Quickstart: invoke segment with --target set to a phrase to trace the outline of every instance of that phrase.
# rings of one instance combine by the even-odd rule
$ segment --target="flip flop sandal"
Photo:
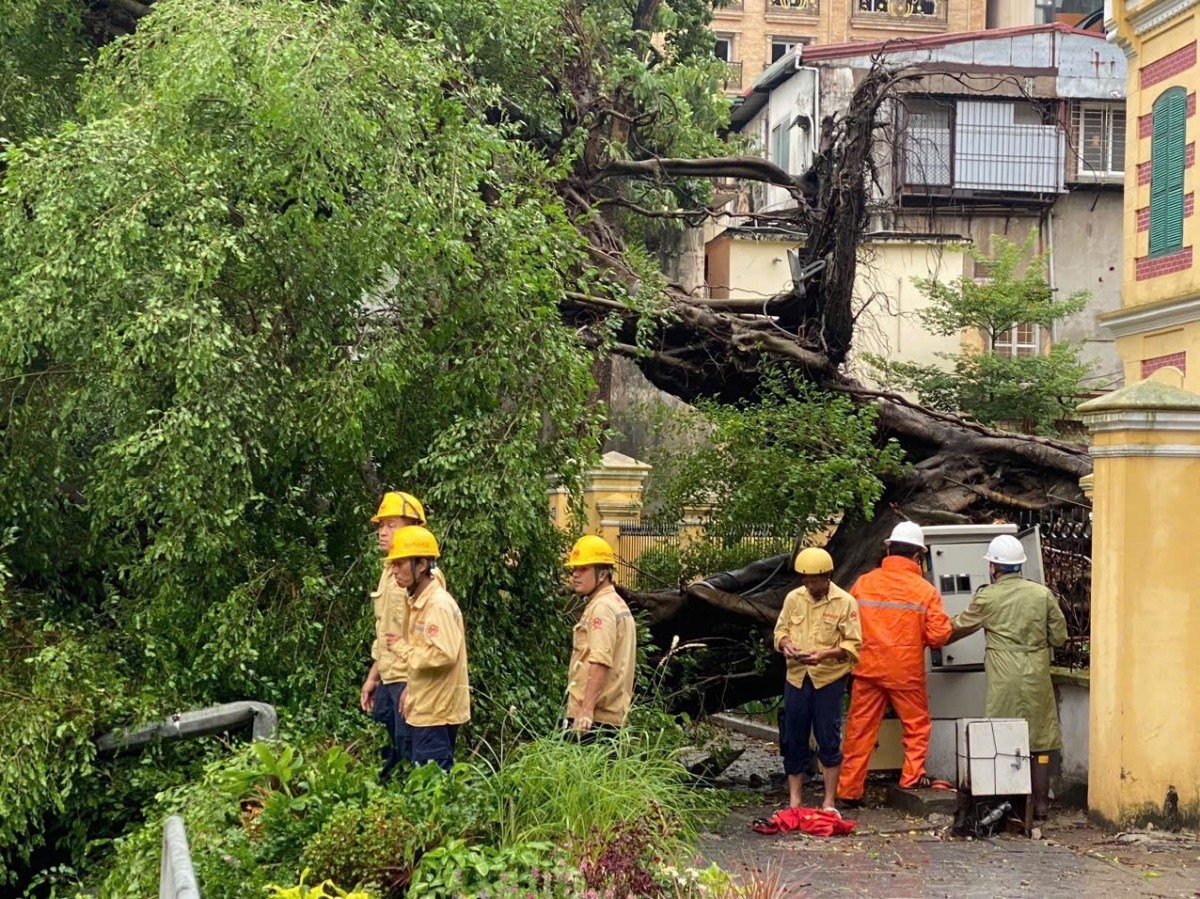
[[[826,807],[822,809],[822,813],[827,813],[831,814],[835,816],[839,819],[843,819],[841,813],[837,808],[833,807]]]
[[[953,784],[944,780],[933,780],[930,785],[933,790],[955,791],[955,788]]]
[[[780,830],[777,824],[769,818],[760,818],[754,820],[751,824],[751,829],[757,833],[767,835],[774,835],[779,834]]]

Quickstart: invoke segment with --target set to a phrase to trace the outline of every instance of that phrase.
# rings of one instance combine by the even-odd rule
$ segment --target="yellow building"
[[[984,30],[986,24],[988,0],[814,0],[733,0],[728,4],[715,9],[711,30],[717,35],[716,54],[731,64],[732,76],[726,86],[729,91],[739,93],[750,85],[765,68],[785,55],[798,44],[837,44],[852,41],[879,41],[917,37],[933,34]]]
[[[1188,827],[1200,821],[1200,669],[1194,658],[1200,630],[1196,599],[1200,560],[1195,551],[1195,517],[1200,488],[1200,272],[1192,253],[1200,233],[1193,212],[1196,90],[1200,85],[1197,57],[1200,11],[1193,0],[1108,0],[1105,27],[1129,58],[1121,309],[1101,317],[1115,335],[1125,369],[1127,387],[1078,408],[1092,434],[1094,535],[1091,610],[1092,663],[1090,705],[1088,803],[1092,815],[1118,825],[1173,818]]]
[[[1196,92],[1200,84],[1200,70],[1197,66],[1197,40],[1200,35],[1200,8],[1193,3],[1164,0],[1109,0],[1106,27],[1130,59],[1128,74],[1123,278],[1121,309],[1102,318],[1115,337],[1124,363],[1126,384],[1136,381],[1167,365],[1184,372],[1184,389],[1200,392],[1200,270],[1193,255],[1200,229],[1194,214],[1196,118]]]

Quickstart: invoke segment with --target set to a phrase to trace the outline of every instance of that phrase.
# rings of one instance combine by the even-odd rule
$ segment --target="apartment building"
[[[959,249],[967,241],[987,249],[991,235],[1000,234],[1019,245],[1036,228],[1038,250],[1051,252],[1050,284],[1064,296],[1081,289],[1091,292],[1090,306],[1049,333],[1029,324],[1002,336],[992,349],[1015,355],[1042,353],[1064,338],[1083,342],[1100,384],[1119,384],[1124,372],[1112,341],[1097,320],[1120,306],[1125,157],[1125,58],[1103,35],[1054,24],[964,34],[932,35],[899,44],[883,42],[803,47],[767,68],[732,112],[733,128],[748,136],[766,157],[793,174],[807,171],[816,152],[820,120],[845,110],[858,83],[881,53],[888,65],[920,73],[888,112],[887,137],[877,145],[877,182],[855,290],[864,309],[855,346],[892,359],[935,364],[939,353],[955,352],[961,341],[927,334],[914,314],[925,300],[912,285],[912,277],[987,278]],[[805,235],[759,217],[739,219],[737,213],[783,210],[793,203],[785,190],[757,184],[742,195],[722,231],[707,242],[707,289],[713,297],[766,297],[789,287],[788,250],[804,243]]]
[[[750,86],[766,68],[802,44],[840,44],[855,41],[867,42],[919,37],[954,32],[980,31],[986,26],[988,0],[732,0],[724,5],[715,5],[711,28],[716,35],[716,55],[730,64],[731,74],[726,89],[737,94]]]

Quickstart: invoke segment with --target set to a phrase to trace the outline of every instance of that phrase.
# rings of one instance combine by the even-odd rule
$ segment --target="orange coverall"
[[[952,626],[938,592],[922,575],[919,564],[908,557],[887,556],[880,567],[861,576],[849,591],[858,601],[863,638],[859,662],[854,670],[852,692],[843,748],[844,757],[837,793],[841,799],[854,800],[863,798],[868,768],[886,706],[890,704],[902,722],[904,761],[900,784],[911,788],[925,772],[931,729],[925,673],[925,647],[940,648],[951,638]]]

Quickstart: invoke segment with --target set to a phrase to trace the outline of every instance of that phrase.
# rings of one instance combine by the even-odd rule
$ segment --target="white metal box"
[[[1028,795],[1031,791],[1031,763],[1028,741],[1028,727],[1025,719],[960,719],[957,726],[959,788],[968,790],[973,796]]]

